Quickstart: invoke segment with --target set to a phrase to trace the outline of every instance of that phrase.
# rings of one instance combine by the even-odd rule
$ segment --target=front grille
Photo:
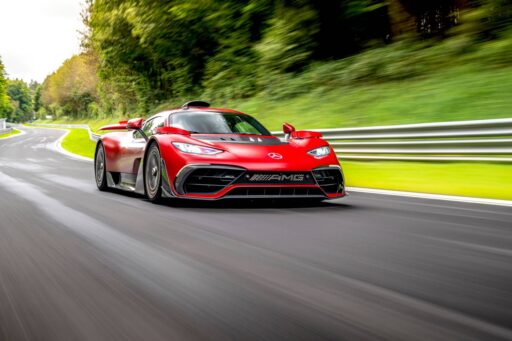
[[[336,168],[326,168],[324,169],[318,169],[313,171],[313,174],[317,183],[326,193],[330,194],[341,193],[344,188],[344,181],[343,176],[340,170]]]
[[[183,187],[184,192],[188,194],[210,194],[218,192],[236,180],[243,172],[243,170],[216,168],[199,168],[190,173],[185,180]]]
[[[303,198],[305,197],[318,198],[325,197],[325,195],[319,188],[303,187],[239,187],[232,190],[224,197],[229,198],[229,197],[233,198],[235,197],[239,198],[250,197],[250,198],[265,197],[273,197],[277,198],[281,197],[285,198],[290,197],[299,197]]]
[[[295,185],[312,185],[316,184],[314,178],[310,172],[247,172],[236,181],[237,184],[272,184]]]

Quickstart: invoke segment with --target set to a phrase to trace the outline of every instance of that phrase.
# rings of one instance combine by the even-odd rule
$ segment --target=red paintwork
[[[296,128],[292,125],[288,123],[284,123],[283,126],[283,132],[286,134],[290,134],[296,131]]]
[[[127,128],[127,122],[121,122],[118,124],[116,124],[104,126],[99,129],[100,130],[104,131],[109,130],[126,130]]]
[[[291,137],[294,139],[305,139],[316,138],[320,138],[323,136],[320,132],[308,131],[294,131],[291,133]]]
[[[127,129],[133,130],[137,130],[141,128],[144,122],[144,119],[142,118],[137,118],[129,120],[128,119],[127,125]]]
[[[175,127],[166,126],[164,127],[160,127],[156,129],[156,134],[162,134],[160,135],[171,134],[175,134],[189,136],[191,135],[190,132],[184,129],[179,128]]]
[[[220,135],[197,134],[190,134],[182,129],[167,126],[166,119],[166,127],[160,128],[160,132],[150,137],[147,143],[144,139],[134,139],[134,131],[109,133],[101,136],[101,141],[104,145],[106,154],[106,166],[108,172],[137,173],[139,165],[144,156],[145,147],[153,141],[158,142],[162,158],[165,162],[172,192],[175,196],[202,199],[213,199],[220,198],[235,187],[255,187],[260,186],[271,187],[267,184],[255,185],[232,185],[215,194],[192,194],[182,195],[178,194],[174,186],[176,176],[183,167],[193,164],[210,164],[242,167],[251,171],[310,171],[316,168],[330,166],[340,166],[337,157],[332,149],[330,155],[322,158],[316,158],[306,152],[329,144],[320,138],[320,133],[296,131],[291,134],[297,138],[292,138],[286,144],[270,145],[248,144],[200,140],[209,136],[218,136]],[[199,155],[182,153],[173,146],[171,142],[181,142],[219,149],[225,151],[215,155]],[[193,110],[202,110],[239,113],[235,110],[207,108],[193,108]],[[318,188],[317,185],[282,185],[274,185],[280,187],[311,187]],[[275,160],[269,157],[268,153],[279,153],[284,157],[280,160]],[[277,139],[276,137],[256,135],[243,135],[266,139]],[[345,193],[328,195],[329,198],[344,197]],[[183,109],[165,112],[166,115]],[[107,127],[116,129],[117,125]]]

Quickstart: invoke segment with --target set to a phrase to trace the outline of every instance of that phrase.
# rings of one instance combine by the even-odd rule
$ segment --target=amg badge
[[[254,182],[280,182],[278,183],[285,182],[303,182],[305,178],[305,174],[253,174],[249,180],[249,181]]]

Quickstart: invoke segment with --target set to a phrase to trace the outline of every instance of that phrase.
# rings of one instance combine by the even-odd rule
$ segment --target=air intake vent
[[[210,104],[208,102],[199,100],[194,100],[196,101],[192,101],[185,103],[182,107],[182,109],[187,109],[190,107],[206,107],[206,108],[210,107]]]
[[[313,174],[317,183],[326,193],[331,194],[341,193],[344,189],[344,180],[342,174],[340,170],[336,168],[326,168],[324,169],[317,169],[313,171]]]
[[[225,197],[228,198],[325,198],[325,194],[318,188],[308,187],[241,187],[239,188],[235,188],[228,193]]]
[[[220,191],[233,182],[243,173],[243,170],[215,168],[201,168],[195,170],[188,175],[183,186],[184,192],[190,194],[212,194]]]

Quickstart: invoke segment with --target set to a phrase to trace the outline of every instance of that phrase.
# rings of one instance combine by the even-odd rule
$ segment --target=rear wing
[[[118,121],[120,122],[118,124],[108,125],[102,127],[98,130],[139,130],[142,126],[144,119],[140,118],[135,119]]]

